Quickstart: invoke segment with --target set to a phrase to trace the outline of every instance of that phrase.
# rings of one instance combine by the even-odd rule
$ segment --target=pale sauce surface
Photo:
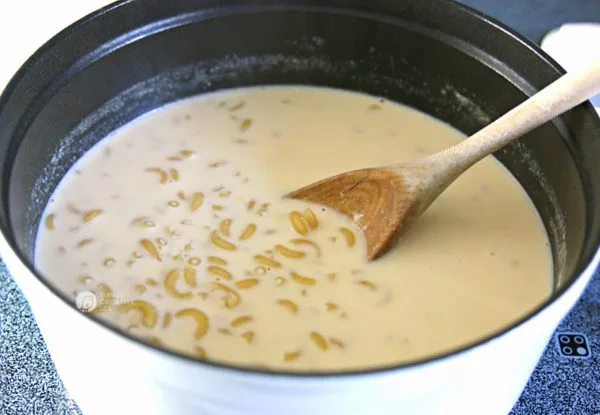
[[[485,337],[532,310],[549,296],[552,283],[552,261],[545,230],[527,195],[499,163],[489,157],[472,168],[433,204],[416,227],[396,249],[376,262],[366,264],[364,242],[358,234],[352,247],[340,227],[351,225],[335,213],[312,207],[319,223],[314,229],[305,218],[300,233],[290,224],[290,211],[305,212],[306,204],[280,200],[283,194],[324,177],[352,169],[408,161],[442,149],[465,137],[447,125],[406,107],[357,93],[306,87],[266,87],[225,91],[178,102],[142,117],[103,140],[76,163],[58,187],[46,209],[36,244],[36,267],[67,293],[96,292],[100,315],[132,333],[193,356],[235,364],[294,370],[345,370],[394,364],[438,354]],[[111,295],[99,283],[110,287]]]

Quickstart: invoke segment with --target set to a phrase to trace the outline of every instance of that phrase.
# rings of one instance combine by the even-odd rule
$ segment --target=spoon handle
[[[467,139],[458,144],[432,156],[437,161],[446,163],[452,158],[454,167],[451,175],[459,174],[480,160],[530,131],[578,105],[595,95],[600,89],[600,58],[582,68],[569,72],[547,86],[531,97]]]

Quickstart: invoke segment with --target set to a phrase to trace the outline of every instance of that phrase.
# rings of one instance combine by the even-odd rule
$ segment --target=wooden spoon
[[[467,139],[445,150],[412,162],[377,168],[368,168],[346,172],[314,183],[289,193],[286,197],[310,202],[326,206],[345,214],[359,226],[366,240],[368,260],[374,260],[389,250],[403,234],[449,185],[471,166],[526,133],[590,98],[600,89],[600,59],[579,70],[567,73],[498,119]]]

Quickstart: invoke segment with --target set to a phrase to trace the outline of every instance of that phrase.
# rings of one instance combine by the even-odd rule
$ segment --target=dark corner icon
[[[591,355],[591,351],[590,344],[585,335],[581,333],[557,333],[556,336],[557,345],[559,353],[562,356],[574,358],[589,358]]]

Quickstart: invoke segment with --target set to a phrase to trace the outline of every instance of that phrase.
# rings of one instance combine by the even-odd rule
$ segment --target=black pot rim
[[[249,366],[236,366],[211,360],[200,360],[190,356],[162,348],[143,341],[110,325],[92,314],[84,313],[89,321],[117,336],[132,341],[138,346],[145,347],[154,352],[191,364],[248,375],[256,375],[295,379],[318,378],[322,380],[327,379],[353,378],[387,374],[407,369],[411,369],[442,361],[472,350],[493,341],[518,328],[531,320],[556,303],[588,270],[600,245],[600,237],[593,242],[596,249],[583,259],[577,275],[560,289],[552,293],[550,298],[511,324],[492,333],[483,338],[437,354],[399,364],[376,367],[371,369],[330,372],[313,371],[301,372],[272,371]],[[1,114],[13,90],[34,63],[38,61],[55,45],[88,22],[121,7],[142,2],[144,0],[118,0],[99,9],[76,21],[44,43],[19,69],[13,76],[0,96],[0,112]],[[494,30],[499,30],[509,35],[517,42],[525,46],[535,53],[538,58],[555,71],[558,77],[566,72],[557,62],[534,43],[504,24],[480,11],[453,0],[443,0],[452,6],[482,21]],[[33,266],[14,246],[14,239],[9,224],[7,229],[2,225],[0,231],[19,260],[38,281],[53,295],[57,297],[74,312],[81,313],[72,300],[53,286],[37,272]],[[596,114],[591,103],[587,102],[582,104],[587,111]],[[597,116],[598,124],[600,129],[600,121]]]

